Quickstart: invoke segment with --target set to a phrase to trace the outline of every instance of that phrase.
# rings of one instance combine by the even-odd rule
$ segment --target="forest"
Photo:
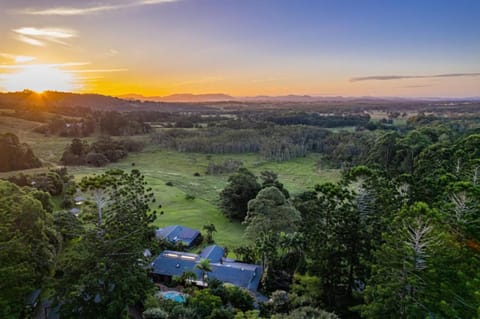
[[[32,317],[39,309],[26,308],[25,299],[39,288],[48,309],[64,318],[267,318],[480,318],[480,128],[477,115],[457,109],[455,114],[411,112],[409,107],[394,113],[387,110],[378,118],[376,105],[371,112],[341,112],[330,114],[300,110],[245,110],[205,112],[117,111],[88,109],[81,117],[58,106],[28,118],[21,111],[9,112],[1,118],[14,118],[30,128],[0,135],[1,161],[2,171],[12,171],[0,181],[0,318]],[[163,220],[178,224],[185,223],[202,231],[204,240],[200,247],[213,243],[228,245],[226,257],[263,266],[259,292],[263,298],[235,286],[210,278],[207,288],[191,285],[191,273],[186,272],[168,285],[188,296],[183,304],[157,297],[158,285],[152,281],[150,266],[153,258],[165,249],[198,251],[155,240],[155,230]],[[45,158],[41,143],[58,143],[54,161]],[[335,172],[336,176],[321,180],[317,175],[324,171]],[[207,259],[201,271],[212,272]],[[26,145],[23,140],[39,142]]]

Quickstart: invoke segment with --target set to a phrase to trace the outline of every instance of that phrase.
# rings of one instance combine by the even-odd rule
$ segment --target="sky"
[[[0,91],[14,91],[26,89],[88,92],[112,95],[135,93],[147,96],[158,96],[179,93],[223,93],[240,96],[301,94],[333,96],[480,97],[480,1],[476,0],[98,0],[34,0],[0,0]]]

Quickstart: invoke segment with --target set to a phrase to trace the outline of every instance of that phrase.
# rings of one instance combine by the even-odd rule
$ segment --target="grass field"
[[[217,208],[218,193],[227,185],[228,175],[222,175],[212,176],[204,174],[210,160],[208,155],[203,154],[181,153],[173,151],[157,150],[151,147],[141,153],[130,154],[128,158],[118,163],[110,164],[109,168],[120,168],[126,170],[133,168],[132,163],[144,174],[149,185],[153,188],[157,202],[162,204],[163,215],[158,215],[156,223],[159,227],[174,224],[180,224],[201,230],[202,226],[207,223],[214,223],[218,231],[214,236],[217,243],[230,247],[241,246],[244,227],[240,224],[230,222]],[[338,170],[316,170],[317,157],[313,155],[287,162],[278,163],[262,161],[256,154],[231,155],[211,155],[212,160],[219,162],[229,159],[241,160],[245,166],[257,174],[264,170],[272,170],[278,174],[280,180],[292,194],[298,193],[312,188],[315,184],[327,181],[337,180],[339,176]],[[100,173],[106,168],[73,167],[68,169],[79,179],[84,176],[95,173]],[[195,196],[195,200],[189,200],[185,198],[187,194]],[[201,173],[199,177],[193,176],[196,172]],[[167,186],[166,182],[171,182],[174,186]]]
[[[241,245],[244,226],[239,223],[232,223],[220,212],[217,206],[218,195],[227,183],[228,175],[218,175],[214,176],[206,175],[205,172],[210,161],[219,163],[229,159],[241,160],[244,166],[259,175],[261,171],[268,170],[274,171],[279,175],[279,179],[292,194],[296,194],[312,188],[316,184],[324,182],[337,180],[339,176],[338,170],[322,170],[317,168],[318,156],[313,154],[306,157],[280,163],[265,161],[256,154],[233,154],[211,155],[191,153],[182,153],[157,149],[154,145],[148,145],[146,149],[140,153],[129,154],[128,158],[103,168],[83,167],[69,167],[69,170],[78,180],[87,175],[101,172],[109,168],[120,168],[126,170],[137,168],[144,174],[148,183],[152,188],[156,196],[156,202],[162,204],[163,215],[158,215],[156,225],[163,226],[174,224],[180,224],[201,230],[203,225],[209,223],[214,223],[218,231],[214,236],[217,243],[231,248]],[[57,164],[65,147],[71,142],[71,138],[47,137],[31,131],[41,123],[28,121],[6,116],[0,116],[0,133],[11,132],[20,137],[21,141],[30,145],[36,155],[42,159],[46,167],[22,171],[27,174],[31,174],[43,171]],[[0,177],[5,177],[19,172],[0,173]],[[187,194],[195,196],[195,200],[189,200],[185,198]],[[148,136],[139,136],[135,139],[149,140]],[[174,186],[167,186],[166,182],[171,182]],[[96,139],[92,137],[86,140],[90,141]],[[198,172],[200,177],[193,176]]]
[[[33,129],[42,125],[43,123],[25,120],[8,116],[0,116],[0,133],[5,133],[9,132],[17,135],[22,143],[26,143],[31,147],[33,151],[44,163],[44,165],[56,165],[59,161],[65,147],[71,143],[71,138],[65,137],[50,137],[46,138],[43,134],[33,132]]]

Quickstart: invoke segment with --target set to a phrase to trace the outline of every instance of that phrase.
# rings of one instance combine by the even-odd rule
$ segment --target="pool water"
[[[186,301],[186,296],[183,294],[176,291],[168,291],[164,292],[161,292],[161,294],[162,298],[180,303],[185,303]]]

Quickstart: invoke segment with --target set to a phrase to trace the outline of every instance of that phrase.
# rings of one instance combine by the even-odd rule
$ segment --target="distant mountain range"
[[[185,93],[183,94],[176,94],[165,96],[152,96],[146,97],[142,95],[136,94],[130,94],[122,95],[118,96],[119,98],[131,100],[149,101],[160,102],[178,102],[182,103],[203,102],[211,102],[232,101],[237,99],[232,96],[225,94],[218,93],[208,94],[197,94]]]
[[[381,97],[363,96],[355,97],[333,96],[322,96],[300,95],[291,94],[291,95],[270,96],[266,95],[250,96],[233,96],[222,93],[200,94],[183,93],[181,94],[175,94],[164,96],[145,96],[138,94],[129,94],[117,96],[119,98],[134,101],[170,102],[185,103],[227,102],[285,102],[317,102],[340,101],[360,101],[364,102],[371,101],[390,101],[433,101],[446,100],[444,101],[474,100],[478,101],[480,97],[458,98],[445,98],[427,97],[419,98],[397,97]]]
[[[295,95],[273,96],[252,96],[236,97],[226,94],[221,93],[203,94],[198,94],[185,93],[181,94],[176,94],[164,96],[145,96],[137,94],[129,94],[118,96],[120,98],[131,100],[145,101],[166,102],[193,103],[192,102],[202,103],[205,102],[229,102],[234,101],[243,102],[303,102],[324,100],[327,98],[321,97],[315,97],[307,95]],[[341,97],[333,97],[336,98],[343,98]]]
[[[147,97],[136,94],[131,94],[115,97],[96,94],[84,94],[48,91],[40,94],[26,90],[21,92],[0,93],[0,108],[11,108],[27,106],[48,107],[87,107],[92,109],[125,111],[140,110],[146,110],[170,112],[198,112],[219,110],[266,109],[292,109],[317,110],[330,108],[334,110],[338,107],[343,107],[364,109],[376,106],[412,106],[418,103],[429,107],[440,106],[478,104],[480,98],[409,98],[387,97],[357,97],[296,95],[270,96],[236,97],[221,93],[209,94],[177,94],[166,96]]]
[[[16,92],[0,93],[0,108],[7,108],[27,106],[44,107],[85,107],[93,109],[126,111],[139,110],[152,110],[170,112],[206,111],[213,109],[205,105],[190,103],[181,103],[165,102],[142,100],[137,99],[135,100],[96,94],[83,94],[63,92],[58,92],[48,91],[40,94],[26,90],[21,92]]]

